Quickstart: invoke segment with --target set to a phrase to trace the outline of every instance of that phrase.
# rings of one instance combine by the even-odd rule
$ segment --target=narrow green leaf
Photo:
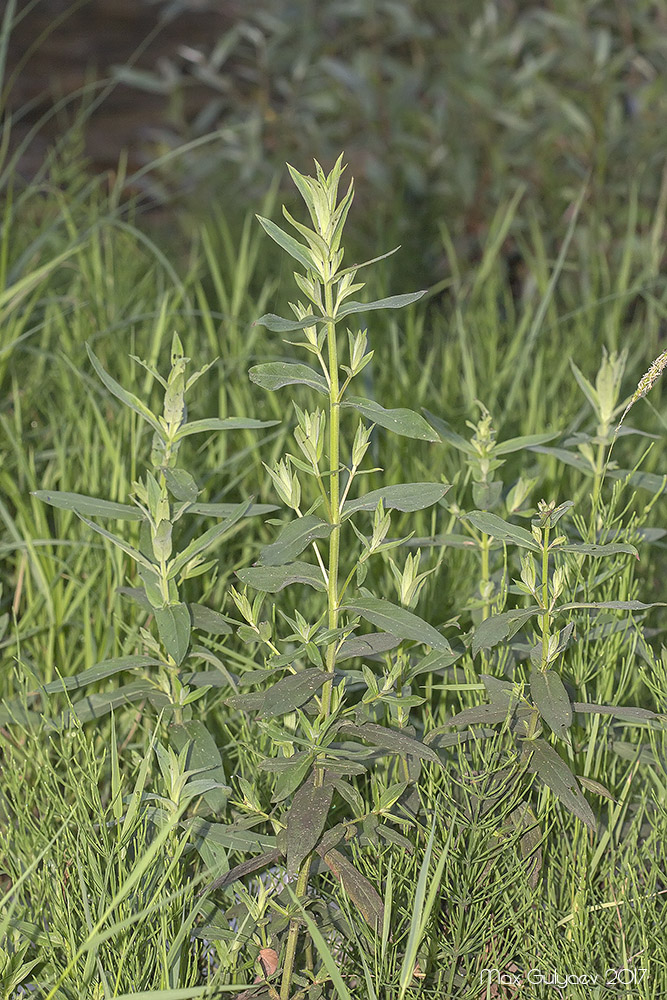
[[[326,783],[319,787],[314,786],[312,776],[298,790],[295,794],[287,816],[287,868],[288,874],[296,875],[302,862],[315,847],[323,832],[330,808],[333,791],[333,785]]]
[[[152,412],[138,397],[126,390],[107,373],[88,344],[86,342],[86,349],[91,362],[97,374],[105,386],[113,395],[148,422],[160,437],[164,440],[164,431],[156,416]]]
[[[194,503],[187,506],[185,513],[190,514],[200,514],[206,516],[219,518],[228,517],[236,512],[238,508],[238,504],[228,503]],[[250,504],[246,512],[246,516],[255,516],[270,513],[280,509],[278,506],[270,504]]]
[[[315,539],[328,537],[334,527],[315,515],[307,515],[290,522],[282,529],[276,541],[261,550],[258,561],[261,565],[270,566],[281,566],[294,561]]]
[[[137,680],[108,693],[93,694],[75,702],[72,706],[71,712],[83,723],[108,715],[111,711],[148,697],[157,689],[146,680]],[[68,710],[62,714],[59,725],[66,728],[69,724],[70,711]]]
[[[542,739],[538,739],[530,742],[529,746],[532,751],[529,767],[530,771],[538,774],[539,778],[548,786],[567,808],[571,812],[594,831],[596,830],[596,821],[590,806],[581,791],[577,783],[577,779],[555,749]]]
[[[374,511],[381,499],[385,510],[396,509],[405,512],[410,512],[425,509],[437,503],[451,488],[450,484],[428,483],[411,483],[389,486],[374,490],[358,498],[346,501],[343,505],[343,516],[349,516],[361,510]]]
[[[607,543],[603,544],[581,543],[568,543],[558,547],[559,552],[565,551],[581,555],[598,557],[624,553],[633,555],[639,559],[639,555],[637,549],[633,545],[625,543]]]
[[[190,829],[195,840],[203,841],[208,840],[216,847],[222,847],[232,850],[245,852],[253,850],[271,850],[276,848],[276,836],[270,836],[256,832],[251,829],[246,829],[242,825],[208,822],[198,817],[182,822],[183,828]]]
[[[422,416],[414,411],[405,408],[391,409],[386,409],[376,402],[359,397],[349,397],[341,402],[341,407],[349,407],[358,411],[368,420],[400,435],[415,439],[434,442],[438,440],[437,435]]]
[[[508,542],[536,551],[541,551],[540,547],[529,531],[506,521],[494,514],[486,511],[474,510],[463,516],[468,520],[479,530],[501,541]]]
[[[220,753],[212,735],[201,720],[189,720],[184,723],[169,726],[169,738],[172,745],[178,753],[188,742],[192,741],[187,757],[186,765],[188,770],[207,769],[200,776],[217,782],[226,787],[227,781]],[[203,797],[209,808],[214,812],[223,812],[227,801],[227,790],[223,787],[217,787],[206,792]]]
[[[340,727],[340,731],[354,735],[374,745],[402,755],[410,755],[436,763],[440,763],[440,758],[431,748],[400,731],[372,723],[366,723],[359,725],[345,722]]]
[[[161,640],[168,654],[180,665],[185,657],[189,646],[191,629],[190,613],[187,604],[183,603],[176,604],[154,609],[154,614]]]
[[[442,441],[445,441],[464,453],[470,456],[476,456],[477,453],[473,445],[460,435],[452,430],[447,422],[424,408],[424,412],[429,422],[436,431]]]
[[[186,470],[177,468],[165,468],[163,472],[166,484],[173,497],[178,501],[191,503],[195,501],[199,491],[195,480]]]
[[[377,300],[367,303],[363,303],[350,300],[344,303],[339,309],[335,318],[339,320],[349,315],[384,309],[395,309],[402,308],[415,302],[422,298],[427,292],[427,290],[422,290],[417,292],[391,296],[383,299]]]
[[[79,689],[100,681],[121,672],[162,665],[162,661],[153,657],[137,655],[132,655],[106,660],[101,662],[76,675],[61,678],[48,683],[32,694],[44,693],[49,694]]]
[[[145,516],[136,506],[113,502],[74,493],[59,491],[36,490],[31,493],[36,498],[59,509],[74,511],[89,517],[99,516],[123,520],[140,520]]]
[[[318,566],[299,561],[287,565],[276,567],[252,567],[237,571],[237,576],[241,582],[247,584],[260,591],[271,593],[279,592],[285,587],[294,583],[306,584],[321,592],[326,589],[321,571]]]
[[[490,725],[503,723],[507,719],[514,714],[515,710],[510,704],[486,703],[465,709],[454,715],[449,721],[448,725]],[[530,714],[529,711],[524,710],[522,714]]]
[[[313,696],[330,676],[327,672],[315,669],[307,669],[281,679],[265,691],[242,695],[233,696],[226,701],[232,707],[250,711],[257,711],[260,718],[271,718],[286,714],[301,706]]]
[[[253,873],[279,861],[283,853],[276,848],[261,855],[251,858],[235,867],[228,872],[215,879],[199,891],[198,897],[214,890],[226,888],[247,875]]]
[[[281,421],[271,420],[261,420],[243,417],[231,417],[227,418],[207,418],[187,423],[178,431],[175,437],[177,441],[194,434],[205,432],[224,431],[250,429],[259,429],[277,425]]]
[[[192,623],[192,627],[213,634],[231,634],[233,631],[228,619],[222,614],[197,603],[190,603],[188,606],[190,611]]]
[[[155,572],[156,567],[137,550],[135,549],[121,538],[108,531],[82,515],[77,513],[78,517],[94,531],[111,541],[119,548],[151,573]]]
[[[572,708],[568,694],[561,679],[555,671],[551,670],[544,671],[532,669],[530,681],[530,687],[532,696],[541,716],[555,733],[561,737],[565,736],[572,723]]]
[[[656,719],[658,716],[654,712],[650,710],[632,706],[611,706],[588,703],[574,702],[572,707],[575,712],[586,714],[600,714],[612,716],[626,722],[641,724]]]
[[[293,384],[304,384],[328,397],[329,391],[325,378],[305,364],[286,362],[273,362],[251,367],[248,373],[251,380],[263,388],[272,391]]]
[[[612,601],[580,603],[570,603],[558,606],[554,611],[558,612],[575,609],[590,609],[595,610],[602,609],[644,611],[655,607],[666,606],[665,602],[655,602],[647,604],[636,600],[628,601]]]
[[[283,249],[291,256],[304,266],[309,271],[317,270],[312,252],[270,220],[257,215],[257,219],[270,237]]]
[[[379,628],[403,639],[411,639],[429,645],[433,648],[448,652],[452,652],[448,640],[438,632],[435,628],[413,613],[386,600],[374,598],[359,598],[343,607],[346,611],[358,614]]]
[[[286,319],[275,314],[269,313],[264,315],[255,321],[254,325],[260,325],[272,332],[284,333],[293,332],[314,326],[318,323],[326,322],[330,318],[323,316],[308,316],[301,320],[291,319]]]
[[[473,657],[482,649],[491,649],[507,638],[511,638],[530,618],[539,613],[539,608],[513,610],[490,617],[484,620],[475,628],[471,648]]]
[[[337,662],[356,657],[372,656],[378,653],[382,653],[394,648],[400,643],[400,639],[388,632],[379,632],[351,638],[344,641],[341,645],[336,658]]]
[[[371,928],[376,929],[382,926],[384,912],[383,901],[368,879],[359,872],[337,849],[333,848],[324,853],[318,850],[328,868],[340,883],[351,900],[356,905]]]
[[[558,436],[559,432],[552,432],[548,433],[536,434],[512,438],[494,445],[493,452],[494,456],[509,454],[536,445],[542,444],[554,439]]]

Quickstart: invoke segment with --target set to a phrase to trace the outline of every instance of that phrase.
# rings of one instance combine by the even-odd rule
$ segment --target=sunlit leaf
[[[256,366],[250,369],[248,374],[251,380],[263,388],[273,391],[288,385],[303,384],[326,396],[330,394],[325,378],[305,364],[286,362],[273,362]]]
[[[393,409],[386,409],[376,402],[359,397],[348,397],[341,402],[341,406],[353,408],[362,414],[367,420],[392,431],[399,435],[411,438],[433,442],[438,440],[437,436],[423,417],[414,411],[405,408]]]
[[[358,614],[379,628],[403,639],[411,639],[429,645],[433,648],[448,652],[452,652],[448,640],[438,632],[435,628],[413,613],[388,601],[381,599],[363,597],[344,605],[345,610]]]
[[[247,584],[260,591],[271,593],[279,592],[285,587],[294,583],[306,584],[321,592],[326,589],[321,570],[318,566],[299,561],[282,566],[260,567],[251,567],[237,571],[237,576],[241,582]]]
[[[292,521],[283,527],[276,541],[261,550],[258,562],[266,566],[280,566],[294,561],[315,539],[328,537],[333,529],[332,525],[315,515],[307,515]]]
[[[358,498],[346,501],[343,505],[343,515],[348,516],[360,510],[374,511],[381,499],[385,510],[396,509],[405,512],[415,511],[425,509],[437,503],[451,488],[450,484],[428,483],[411,483],[388,486],[374,490]]]
[[[556,671],[534,669],[531,674],[530,683],[531,694],[542,717],[557,735],[564,737],[572,723],[572,708],[568,694],[562,681]]]
[[[88,517],[104,517],[125,520],[140,520],[145,516],[136,506],[113,502],[70,492],[38,490],[31,493],[38,499],[59,509],[70,510]]]

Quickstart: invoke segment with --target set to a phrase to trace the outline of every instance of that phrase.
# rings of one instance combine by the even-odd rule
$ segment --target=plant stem
[[[328,359],[329,369],[329,459],[330,473],[329,480],[330,512],[333,529],[330,536],[328,582],[327,592],[328,598],[328,629],[336,629],[338,624],[338,580],[340,540],[340,411],[337,344],[335,324],[331,321],[327,326]],[[336,649],[336,642],[331,642],[327,649],[326,658],[326,669],[333,677],[324,684],[322,696],[322,716],[326,719],[330,713]],[[333,312],[333,289],[329,280],[324,286],[325,308],[328,316]]]
[[[542,671],[547,669],[550,632],[549,595],[548,587],[549,565],[549,537],[550,529],[548,525],[543,528],[542,576],[542,605],[545,610],[542,619]]]
[[[291,983],[299,933],[299,918],[292,918],[289,930],[286,948],[281,985],[280,1000],[290,1000]],[[296,887],[296,896],[300,900],[305,896],[307,888],[312,855],[309,855],[303,862],[300,869]]]

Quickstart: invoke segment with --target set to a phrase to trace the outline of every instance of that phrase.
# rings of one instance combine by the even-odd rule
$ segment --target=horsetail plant
[[[303,243],[266,218],[258,219],[270,237],[303,267],[294,277],[306,300],[293,304],[294,320],[270,314],[257,321],[273,332],[304,336],[297,344],[308,352],[320,368],[289,362],[265,363],[250,369],[251,380],[268,391],[303,384],[324,400],[324,405],[305,411],[295,404],[297,454],[289,453],[267,470],[281,502],[296,515],[283,527],[275,541],[261,550],[257,564],[237,573],[241,582],[261,592],[252,605],[244,592],[233,595],[244,620],[243,637],[256,639],[266,650],[271,683],[267,689],[230,698],[230,705],[254,713],[280,755],[259,764],[276,775],[273,802],[292,800],[277,825],[276,849],[237,867],[213,884],[225,887],[251,871],[283,859],[289,878],[296,878],[295,904],[288,901],[289,923],[283,954],[280,1000],[290,1000],[295,974],[302,915],[316,858],[341,884],[372,927],[382,927],[382,902],[376,890],[337,846],[361,834],[411,846],[390,824],[406,823],[406,812],[391,812],[416,776],[422,758],[439,764],[438,755],[417,738],[407,723],[410,705],[423,701],[399,683],[400,669],[391,669],[382,682],[367,663],[359,670],[343,668],[343,661],[396,649],[403,642],[428,645],[445,657],[452,655],[447,638],[409,609],[375,596],[364,585],[371,556],[401,544],[388,538],[392,510],[417,511],[439,502],[449,487],[443,483],[413,483],[388,486],[357,496],[355,488],[376,425],[414,439],[433,442],[438,438],[421,415],[407,409],[387,409],[376,402],[348,393],[350,385],[373,357],[365,330],[346,330],[347,357],[342,360],[340,327],[354,314],[405,306],[418,300],[424,292],[399,295],[364,304],[351,297],[364,286],[355,279],[362,265],[343,267],[342,231],[353,199],[353,182],[338,202],[339,183],[344,168],[341,156],[327,176],[317,162],[315,178],[288,169],[307,207],[313,228],[308,228],[282,209]],[[300,609],[283,617],[290,627],[289,636],[275,636],[269,622],[258,620],[263,596],[297,583],[324,594],[316,620],[310,623]],[[352,780],[365,775],[373,758],[392,754],[391,779],[370,812]],[[347,448],[341,430],[341,413],[352,410],[363,417]],[[414,595],[414,567],[405,568],[411,579],[400,589],[411,602]],[[379,630],[355,636],[363,620]],[[358,523],[359,516],[371,519],[369,536]],[[314,562],[297,558],[312,547]]]

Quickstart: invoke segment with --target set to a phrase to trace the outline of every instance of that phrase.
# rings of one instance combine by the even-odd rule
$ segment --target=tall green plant
[[[283,526],[276,540],[262,549],[256,565],[237,573],[243,583],[267,594],[296,583],[308,585],[323,595],[315,621],[308,621],[300,609],[282,616],[291,631],[281,637],[267,621],[260,621],[261,596],[252,605],[244,592],[233,595],[244,619],[242,638],[258,640],[266,650],[271,683],[267,689],[231,698],[231,706],[254,712],[280,754],[259,764],[276,775],[273,802],[291,800],[284,815],[273,820],[278,832],[275,849],[236,868],[216,884],[226,886],[258,867],[284,860],[289,877],[296,877],[296,906],[288,901],[289,925],[284,951],[280,999],[291,998],[303,906],[317,857],[342,885],[372,926],[382,925],[382,902],[375,889],[337,847],[361,832],[375,836],[381,819],[384,835],[405,844],[404,837],[385,822],[402,822],[391,810],[416,776],[420,759],[439,761],[407,725],[410,707],[421,702],[401,680],[401,653],[382,682],[366,664],[361,671],[344,667],[344,660],[397,648],[402,642],[425,644],[445,657],[454,655],[444,635],[405,607],[376,596],[364,586],[370,557],[401,543],[388,538],[392,510],[417,511],[439,502],[449,487],[435,482],[388,485],[357,496],[354,489],[376,425],[415,440],[434,441],[438,439],[423,417],[409,409],[390,409],[348,391],[352,382],[372,360],[365,329],[347,330],[345,357],[340,329],[352,315],[408,305],[423,296],[423,291],[363,303],[351,297],[364,286],[355,279],[362,265],[343,266],[342,234],[353,196],[352,182],[339,202],[338,189],[344,167],[341,156],[327,176],[317,162],[315,178],[288,169],[308,209],[313,229],[282,212],[302,242],[266,218],[259,218],[268,235],[302,266],[294,278],[306,301],[293,304],[294,320],[267,314],[257,321],[276,333],[304,335],[297,345],[310,353],[320,369],[293,362],[266,363],[250,369],[251,380],[269,390],[304,384],[325,402],[307,411],[296,405],[295,441],[299,454],[289,453],[267,469],[282,503],[296,515]],[[353,779],[364,776],[375,755],[393,755],[392,779],[370,810],[361,797]],[[351,411],[362,415],[351,443],[346,440],[341,415]],[[355,637],[363,620],[379,630]],[[410,604],[414,588],[407,584],[400,590]],[[371,534],[364,533],[362,519],[371,517]],[[298,558],[311,547],[315,562]]]
[[[149,425],[153,432],[150,466],[141,480],[135,482],[131,505],[64,491],[37,490],[34,496],[54,507],[74,512],[87,526],[122,551],[135,563],[141,586],[120,588],[149,614],[157,627],[157,638],[147,629],[141,629],[142,642],[147,652],[114,658],[94,665],[75,676],[41,686],[34,696],[76,691],[121,673],[143,671],[143,678],[126,683],[111,692],[91,695],[74,703],[72,710],[81,722],[100,717],[116,707],[147,699],[175,724],[172,733],[179,750],[187,739],[194,739],[200,759],[221,768],[221,759],[213,740],[201,722],[192,719],[192,704],[207,693],[226,670],[209,649],[192,642],[197,631],[214,635],[232,634],[231,624],[223,614],[182,597],[186,581],[211,570],[216,561],[203,558],[247,516],[273,510],[270,505],[253,505],[251,499],[237,504],[210,504],[197,502],[200,491],[192,475],[178,463],[181,444],[192,435],[237,429],[260,428],[276,422],[242,418],[208,418],[188,422],[186,397],[210,364],[187,377],[189,358],[185,356],[179,336],[174,334],[171,347],[171,367],[166,379],[150,364],[135,358],[161,386],[164,392],[162,414],[155,414],[139,397],[121,385],[104,369],[89,346],[88,352],[92,366],[108,391]],[[216,518],[220,522],[189,541],[182,540],[181,521],[195,514]],[[136,545],[91,519],[139,522],[139,537]],[[19,709],[19,704],[6,704],[1,717],[9,722]],[[213,671],[194,671],[192,663],[198,660],[213,664]],[[220,796],[214,796],[209,804],[214,808],[222,806]]]

